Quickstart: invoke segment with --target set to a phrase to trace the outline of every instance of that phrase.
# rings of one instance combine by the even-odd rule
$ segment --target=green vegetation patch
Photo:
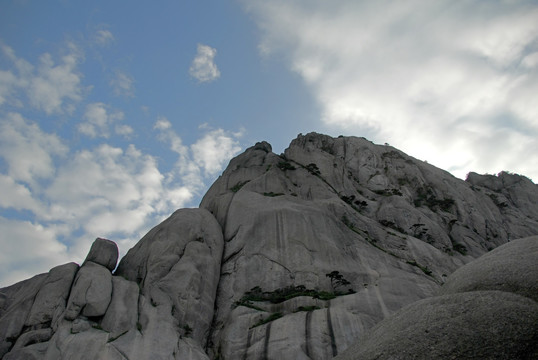
[[[305,169],[311,173],[312,174],[316,176],[320,176],[321,174],[321,173],[318,167],[315,163],[311,163],[306,166],[305,165]]]
[[[423,271],[426,275],[430,276],[432,275],[432,271],[426,266],[423,266],[419,264],[414,260],[410,260],[412,261],[405,261],[408,262],[406,263],[416,267],[417,267]]]
[[[434,193],[432,188],[428,186],[429,187],[421,187],[417,188],[417,197],[414,201],[414,205],[417,207],[424,205],[431,209],[433,211],[440,209],[443,211],[447,212],[451,210],[455,203],[455,199],[448,198],[438,199]]]
[[[398,189],[381,189],[383,190],[378,190],[374,191],[376,194],[389,197],[390,196],[401,196],[403,195],[401,191]]]
[[[463,255],[466,255],[467,253],[467,248],[462,244],[458,243],[454,243],[453,245],[453,249]]]
[[[320,309],[320,307],[318,306],[312,305],[314,306],[302,306],[298,307],[296,311],[294,312],[308,312]]]
[[[289,161],[285,160],[284,161],[280,161],[277,165],[278,168],[283,171],[292,170],[296,170],[296,167],[292,165],[291,164]]]
[[[241,181],[234,185],[230,190],[235,193],[239,191],[245,184],[249,182],[249,180],[245,181]]]
[[[299,285],[297,286],[289,286],[275,290],[270,292],[264,291],[258,286],[255,287],[245,293],[241,299],[235,302],[234,306],[246,306],[258,310],[264,310],[252,304],[252,302],[269,302],[275,304],[281,303],[290,299],[301,296],[308,296],[315,299],[326,300],[330,300],[340,296],[351,294],[355,292],[352,288],[346,292],[340,291],[333,291],[333,292],[308,289],[303,285]],[[343,285],[344,283],[337,283],[345,280],[345,285],[351,284],[343,278],[335,280],[335,284]],[[333,282],[332,277],[330,282]]]
[[[284,194],[285,193],[280,193],[268,192],[264,192],[263,195],[268,197],[272,197],[283,196]]]
[[[265,324],[271,322],[280,318],[284,315],[283,314],[279,312],[275,312],[277,313],[273,313],[266,318],[260,320],[255,324],[251,327],[251,329]]]

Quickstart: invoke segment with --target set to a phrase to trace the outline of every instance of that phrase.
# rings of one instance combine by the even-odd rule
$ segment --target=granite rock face
[[[92,262],[100,265],[106,267],[109,271],[113,271],[115,269],[118,259],[119,254],[117,246],[113,241],[106,239],[101,238],[97,238],[92,245],[88,254],[84,262]]]
[[[429,359],[433,358],[482,359],[538,359],[538,236],[515,240],[500,247],[459,269],[449,277],[436,296],[419,301],[408,306],[376,325],[368,334],[363,336],[343,354],[337,357],[340,360],[363,359]]]
[[[535,259],[538,229],[538,187],[525,177],[503,172],[497,176],[470,174],[466,182],[388,146],[376,145],[362,138],[348,137],[335,138],[314,133],[298,136],[282,156],[273,153],[269,143],[260,142],[235,158],[204,196],[199,209],[180,209],[150,231],[121,260],[117,268],[118,248],[113,241],[97,238],[82,266],[67,264],[7,288],[0,289],[0,359],[329,359],[342,354],[348,348],[375,348],[407,326],[419,337],[430,327],[429,319],[449,327],[468,321],[482,321],[483,329],[499,329],[494,341],[532,341],[534,335],[518,335],[528,330],[536,310],[536,284],[529,287],[537,272]],[[456,334],[449,334],[445,349],[459,344]],[[509,323],[516,335],[502,334],[500,325]],[[488,308],[505,314],[501,319],[487,315]],[[412,326],[408,322],[419,313],[425,320]],[[365,335],[372,327],[377,332],[366,341]],[[408,347],[404,340],[393,346]],[[474,305],[478,293],[483,302]],[[480,332],[475,341],[488,334]],[[473,315],[461,309],[473,309]]]

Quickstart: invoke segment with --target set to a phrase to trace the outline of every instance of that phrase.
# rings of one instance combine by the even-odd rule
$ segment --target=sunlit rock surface
[[[521,342],[520,350],[536,337],[536,289],[536,252],[538,228],[538,187],[523,176],[502,172],[499,176],[470,174],[466,182],[387,145],[376,145],[363,138],[329,136],[312,133],[294,139],[283,155],[274,154],[269,143],[260,142],[235,158],[208,191],[198,209],[180,209],[150,231],[122,260],[115,271],[118,251],[114,242],[97,238],[82,266],[68,264],[0,290],[0,358],[14,359],[329,359],[339,355],[376,354],[367,349],[406,349],[406,354],[413,354],[412,346],[404,341],[388,344],[386,339],[398,339],[398,329],[409,327],[419,339],[428,328],[427,319],[452,327],[468,320],[481,324],[475,342],[488,335],[480,330],[497,329],[509,323],[514,333],[490,337],[499,343]],[[447,334],[443,356],[447,357],[460,341],[455,334]],[[486,309],[502,312],[504,317],[489,316]],[[412,319],[420,314],[425,320],[411,326]],[[464,309],[475,309],[477,318],[468,314]],[[485,302],[474,304],[477,293]],[[449,316],[456,312],[462,313],[455,320]],[[367,335],[373,327],[376,335]]]

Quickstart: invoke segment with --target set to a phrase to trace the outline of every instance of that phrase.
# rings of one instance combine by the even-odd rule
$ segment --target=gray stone
[[[438,296],[416,302],[375,326],[370,333],[351,347],[343,354],[335,358],[339,360],[396,359],[536,359],[538,355],[538,304],[533,300],[511,293],[496,291],[476,291]]]
[[[27,332],[23,333],[17,340],[13,348],[15,350],[32,344],[37,343],[47,342],[52,337],[53,333],[52,328],[44,328],[42,329],[34,330]]]
[[[79,268],[77,264],[73,263],[69,263],[54,268],[50,270],[48,275],[36,296],[25,324],[27,326],[34,327],[39,324],[52,323],[55,313],[60,313],[65,310],[66,304],[75,275]]]
[[[206,209],[182,209],[177,211],[165,221],[151,230],[140,242],[125,255],[117,269],[116,274],[140,283],[145,300],[150,306],[141,308],[141,318],[144,313],[150,318],[160,313],[151,308],[165,307],[167,316],[173,315],[168,321],[181,329],[192,328],[190,336],[201,344],[206,343],[213,317],[214,304],[219,278],[223,247],[222,230],[213,216]],[[160,336],[156,328],[154,336]],[[145,330],[145,335],[149,336],[149,330]],[[147,321],[153,324],[153,319]]]
[[[3,307],[0,313],[0,358],[4,356],[14,344],[24,328],[25,321],[33,305],[34,298],[47,277],[47,274],[40,274],[32,278],[2,289],[0,291],[3,295]]]
[[[74,319],[71,325],[71,334],[76,334],[87,331],[88,330],[92,328],[90,321],[86,318],[79,317],[79,318]]]
[[[43,342],[41,343],[37,343],[25,346],[26,347],[13,349],[7,354],[1,360],[41,360],[43,359],[48,348],[49,344],[48,342]]]
[[[128,330],[136,328],[136,323],[138,319],[138,300],[139,290],[138,286],[135,282],[129,281],[115,275],[112,279],[112,296],[111,301],[103,318],[100,324],[102,328],[110,333],[110,337],[114,338],[128,331]]]
[[[76,333],[72,333],[72,322],[66,321],[62,323],[49,342],[50,344],[43,359],[46,360],[83,360],[106,359],[107,349],[108,333],[104,331],[91,327],[87,330]]]
[[[480,290],[497,290],[510,292],[528,297],[538,302],[538,236],[516,240],[499,247],[476,260],[460,268],[452,274],[440,290],[440,294],[447,294]]]
[[[110,240],[101,238],[97,238],[93,243],[87,256],[85,262],[89,261],[96,263],[105,267],[111,271],[115,269],[117,263],[119,252],[116,243]]]
[[[80,314],[91,317],[100,316],[104,315],[110,302],[112,294],[112,276],[109,270],[103,266],[87,260],[76,275],[68,302],[66,310],[63,317],[68,320],[74,320]]]
[[[448,275],[459,267],[514,237],[538,232],[538,222],[527,217],[529,203],[513,202],[503,205],[494,202],[490,193],[455,178],[446,172],[408,156],[389,146],[375,145],[365,139],[350,137],[334,138],[312,133],[293,140],[283,156],[277,156],[261,146],[254,146],[232,160],[222,175],[208,191],[200,205],[215,215],[224,230],[225,247],[218,294],[212,353],[228,358],[241,354],[250,357],[301,358],[308,347],[310,357],[328,358],[347,349],[359,334],[404,306],[435,294]],[[317,340],[305,344],[305,334],[294,327],[306,328],[306,317],[300,322],[294,310],[309,303],[302,300],[286,302],[278,309],[268,309],[265,302],[254,302],[254,306],[268,312],[251,309],[239,316],[233,304],[256,285],[269,292],[295,285],[326,291],[334,291],[326,274],[335,270],[343,274],[357,294],[339,297],[323,304],[322,308],[330,307],[329,315],[317,309],[308,319],[311,329],[323,329],[321,334],[332,334],[331,341],[310,332]],[[262,318],[279,311],[283,317],[255,330],[250,329]],[[536,186],[525,183],[525,191],[537,193]],[[510,222],[505,221],[509,209]],[[272,331],[279,328],[277,337]],[[262,351],[265,346],[271,355]]]
[[[119,252],[112,241],[97,238],[78,274],[76,264],[65,265],[33,279],[0,290],[0,358],[143,360],[147,359],[329,359],[337,355],[355,358],[359,355],[400,358],[462,357],[520,357],[537,355],[531,344],[536,343],[536,238],[514,240],[538,234],[538,187],[525,177],[502,172],[497,176],[470,174],[466,182],[387,145],[376,145],[363,138],[329,136],[312,133],[296,137],[282,156],[273,153],[270,145],[262,141],[235,158],[204,196],[199,209],[180,209],[151,230],[124,257],[113,274]],[[326,275],[336,271],[345,281],[335,281]]]

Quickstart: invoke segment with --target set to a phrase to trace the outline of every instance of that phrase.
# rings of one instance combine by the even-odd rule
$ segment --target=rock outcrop
[[[342,355],[337,360],[371,359],[534,359],[538,357],[538,236],[512,241],[500,247],[457,270],[440,289],[438,296],[425,299],[408,306],[381,322]]]
[[[235,158],[204,196],[199,209],[180,209],[152,230],[122,258],[116,270],[118,251],[113,241],[96,239],[83,265],[69,264],[0,290],[0,357],[12,359],[329,359],[342,353],[348,348],[376,348],[408,325],[420,337],[431,319],[450,328],[462,321],[478,320],[461,309],[473,308],[487,330],[510,323],[516,335],[529,330],[536,313],[536,288],[529,288],[529,279],[536,279],[536,261],[524,256],[524,248],[535,254],[537,238],[509,242],[509,247],[492,250],[512,240],[538,234],[538,187],[524,176],[502,173],[498,176],[470,174],[466,182],[388,146],[376,145],[362,138],[346,137],[335,138],[314,133],[299,136],[281,156],[273,153],[269,143],[260,142]],[[521,337],[522,344],[535,339],[536,329]],[[489,308],[507,315],[500,320],[487,314]],[[419,312],[425,320],[412,326],[409,322]],[[454,333],[442,341],[459,344]],[[408,347],[404,338],[393,347]],[[393,317],[401,308],[412,309]],[[474,304],[479,293],[484,303]],[[529,314],[520,322],[516,314]],[[364,336],[373,327],[376,335]],[[507,341],[498,331],[498,342]],[[455,320],[448,315],[462,313]]]

